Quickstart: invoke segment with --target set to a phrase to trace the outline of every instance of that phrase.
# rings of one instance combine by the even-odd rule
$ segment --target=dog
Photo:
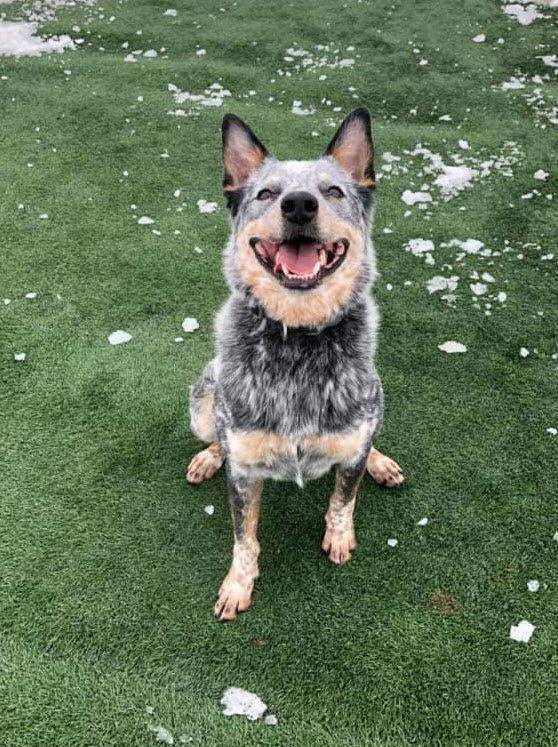
[[[216,354],[190,392],[191,429],[198,438],[211,444],[191,460],[186,477],[191,484],[210,479],[225,462],[234,537],[232,565],[221,585],[213,612],[221,620],[231,620],[250,607],[254,582],[258,575],[259,544],[256,535],[263,479],[289,480],[303,486],[305,480],[318,478],[335,466],[335,485],[325,517],[325,533],[321,547],[334,564],[345,564],[356,546],[353,519],[357,489],[366,469],[378,484],[394,488],[404,480],[398,464],[371,446],[383,420],[383,391],[373,362],[379,318],[369,293],[375,276],[375,260],[369,234],[373,191],[375,184],[370,118],[367,110],[359,107],[343,121],[322,157],[313,161],[279,161],[272,157],[247,125],[233,114],[225,115],[222,125],[223,186],[233,226],[224,256],[224,270],[232,293],[216,317]]]

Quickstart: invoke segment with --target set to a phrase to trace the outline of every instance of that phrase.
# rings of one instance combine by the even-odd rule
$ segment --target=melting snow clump
[[[199,328],[199,322],[194,318],[190,318],[188,317],[183,320],[182,324],[182,328],[184,332],[189,333],[193,332]]]
[[[20,353],[15,353],[14,356],[14,360],[17,361],[24,361],[26,357],[26,354],[22,352]]]
[[[10,22],[0,20],[0,56],[28,57],[37,56],[54,52],[61,53],[66,49],[75,49],[75,45],[71,37],[67,35],[55,36],[44,39],[36,35],[38,23]]]
[[[153,727],[149,727],[154,734],[156,741],[165,743],[171,745],[175,745],[174,739],[170,731],[164,727],[160,725]]]
[[[218,206],[216,202],[210,202],[203,199],[199,199],[196,204],[200,213],[212,213],[217,210]]]
[[[238,687],[230,686],[225,691],[220,702],[224,708],[223,715],[227,716],[238,715],[243,716],[253,721],[259,719],[267,709],[267,705],[255,694]]]
[[[133,338],[130,334],[122,330],[118,330],[108,335],[108,340],[111,345],[117,345],[128,342]]]
[[[529,580],[527,583],[527,587],[530,592],[536,592],[540,589],[540,584],[538,580]]]
[[[528,643],[536,627],[526,620],[522,620],[517,626],[511,625],[509,638],[514,641],[519,642]]]
[[[447,341],[442,344],[438,345],[438,349],[444,352],[449,353],[463,353],[467,351],[466,345],[455,341]]]
[[[395,538],[391,538],[387,540],[387,545],[392,548],[395,548],[398,544],[398,540]]]

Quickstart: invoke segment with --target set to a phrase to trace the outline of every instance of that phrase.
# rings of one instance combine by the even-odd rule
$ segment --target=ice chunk
[[[423,527],[421,526],[425,526],[428,524],[429,520],[427,517],[425,517],[423,518],[417,522],[417,525]]]
[[[533,176],[536,180],[540,180],[543,181],[547,179],[549,175],[549,172],[544,171],[543,169],[538,169],[533,175]]]
[[[449,353],[463,353],[467,351],[466,345],[455,341],[447,341],[439,345],[438,344],[438,349],[444,352]]]
[[[198,329],[199,329],[199,325],[198,321],[194,318],[187,317],[183,320],[182,324],[182,328],[184,332],[189,333],[193,332]]]
[[[216,211],[218,206],[216,202],[210,202],[203,199],[199,199],[196,204],[200,213],[212,213]]]
[[[530,352],[527,348],[523,347],[521,347],[519,351],[519,353],[520,357],[525,358],[529,356]]]
[[[395,538],[389,538],[387,541],[387,545],[392,548],[395,548],[398,544],[398,540]]]
[[[25,361],[26,356],[27,355],[23,352],[19,353],[14,353],[14,360],[19,362],[24,361]]]
[[[432,201],[432,196],[427,192],[413,192],[408,189],[401,194],[401,199],[405,204],[409,205],[413,205],[416,203],[424,203]]]
[[[108,335],[108,340],[111,345],[118,345],[124,343],[126,343],[132,339],[132,336],[128,333],[122,330],[118,330]]]
[[[170,731],[164,727],[160,725],[150,728],[154,735],[156,741],[165,743],[171,745],[175,745],[174,739]]]
[[[509,639],[519,642],[527,643],[530,639],[536,627],[526,620],[522,620],[517,626],[511,625]]]
[[[538,580],[529,580],[527,583],[527,587],[530,592],[536,592],[540,589],[540,584]]]
[[[259,719],[267,709],[267,705],[255,694],[241,688],[230,686],[225,690],[220,702],[223,707],[224,705],[223,715],[227,716],[238,715],[244,716],[253,721]]]
[[[213,515],[215,510],[214,506],[210,504],[204,507],[204,511],[208,516],[212,516]]]

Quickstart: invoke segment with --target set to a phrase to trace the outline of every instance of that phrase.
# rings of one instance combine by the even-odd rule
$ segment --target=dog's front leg
[[[330,561],[337,564],[343,564],[349,561],[351,557],[351,552],[356,546],[353,518],[357,492],[365,467],[365,459],[352,466],[338,465],[336,469],[335,485],[325,517],[326,529],[321,547],[323,551],[327,553]]]
[[[250,606],[254,582],[258,575],[258,566],[259,544],[257,538],[257,529],[261,494],[263,484],[262,480],[250,479],[235,473],[234,466],[227,462],[227,480],[234,535],[233,558],[229,571],[221,585],[214,611],[219,620],[226,621],[233,620],[238,613],[246,611]]]

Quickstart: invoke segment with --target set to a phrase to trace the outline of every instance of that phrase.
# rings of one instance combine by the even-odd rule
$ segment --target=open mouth
[[[254,237],[249,242],[257,258],[262,265],[287,288],[307,290],[317,286],[325,276],[332,273],[338,269],[344,260],[349,247],[349,240],[341,238],[331,243],[323,243],[314,241],[306,237],[302,237],[277,243]]]

